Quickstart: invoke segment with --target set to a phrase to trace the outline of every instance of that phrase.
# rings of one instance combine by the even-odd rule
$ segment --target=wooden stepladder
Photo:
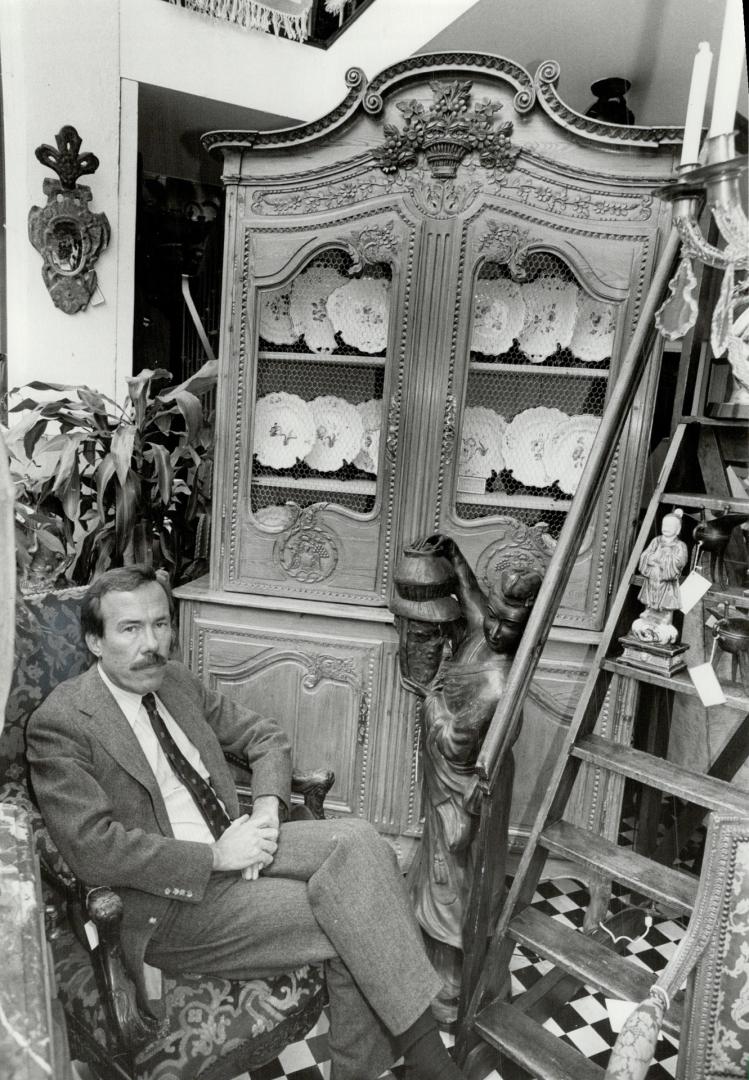
[[[701,417],[689,416],[677,423],[658,481],[648,505],[565,742],[496,926],[490,924],[478,874],[465,931],[468,941],[457,1045],[458,1058],[472,1079],[492,1061],[506,1080],[535,1076],[541,1080],[602,1080],[610,1074],[544,1028],[545,1013],[538,987],[509,1003],[509,964],[516,944],[525,946],[554,965],[542,982],[557,991],[566,984],[572,992],[583,982],[613,998],[635,1002],[646,1000],[656,977],[619,954],[598,927],[607,914],[612,880],[670,914],[692,917],[700,879],[670,865],[668,844],[644,851],[616,843],[625,779],[639,781],[652,812],[666,793],[684,802],[690,827],[711,812],[749,822],[749,795],[729,782],[749,750],[749,695],[740,684],[726,688],[726,704],[738,714],[731,752],[721,754],[708,774],[684,768],[659,756],[656,738],[642,751],[631,746],[635,716],[642,703],[665,712],[674,695],[698,694],[687,672],[664,673],[621,662],[618,638],[630,628],[639,559],[665,510],[676,507],[749,514],[749,500],[669,490],[669,481],[682,457],[688,429]],[[678,242],[674,237],[663,256],[637,330],[623,363],[622,379],[608,405],[569,516],[526,629],[504,697],[494,717],[477,764],[486,800],[486,844],[491,844],[489,822],[500,768],[516,732],[520,708],[574,561],[577,537],[582,535],[616,447],[624,418],[648,363],[648,340]],[[550,853],[580,867],[580,877],[589,884],[590,902],[581,931],[568,928],[529,906]],[[611,812],[599,816],[596,828],[582,828],[565,816],[579,770],[597,770]],[[669,997],[662,1027],[678,1037],[683,1022],[700,1004],[690,992]],[[740,609],[749,606],[740,589],[721,590],[705,597]],[[617,712],[620,720],[605,735],[595,729],[605,708]],[[645,1073],[616,1072],[613,1076],[634,1080]],[[690,1080],[680,1055],[679,1080]],[[692,927],[691,941],[704,940]]]

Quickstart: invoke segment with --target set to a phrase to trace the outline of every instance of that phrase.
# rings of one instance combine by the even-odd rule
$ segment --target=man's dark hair
[[[154,581],[161,585],[168,599],[170,616],[173,616],[173,601],[167,578],[158,573],[151,567],[137,564],[107,571],[94,581],[87,590],[81,605],[80,622],[83,636],[90,634],[101,638],[104,631],[103,619],[101,613],[101,598],[111,592],[132,592],[141,587]]]

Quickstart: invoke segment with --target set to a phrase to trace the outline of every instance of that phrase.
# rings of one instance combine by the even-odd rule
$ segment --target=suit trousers
[[[238,979],[258,977],[309,963],[325,962],[330,1009],[331,1080],[372,1080],[397,1057],[392,1037],[403,1033],[426,1010],[441,988],[441,981],[427,959],[422,940],[393,851],[369,824],[356,820],[294,821],[281,825],[278,849],[273,862],[256,881],[246,881],[237,873],[214,873],[202,900],[196,904],[173,901],[146,949],[146,960],[170,974],[189,972]]]

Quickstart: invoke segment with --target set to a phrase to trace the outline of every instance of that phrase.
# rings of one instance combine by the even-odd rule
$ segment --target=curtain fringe
[[[183,7],[214,18],[228,21],[238,25],[245,29],[271,32],[278,35],[281,29],[287,38],[302,42],[309,36],[309,14],[312,0],[302,12],[293,14],[284,12],[261,0],[168,0],[174,5]]]

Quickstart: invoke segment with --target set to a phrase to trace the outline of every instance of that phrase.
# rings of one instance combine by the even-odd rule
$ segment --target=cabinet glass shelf
[[[339,494],[359,494],[374,495],[376,491],[376,481],[358,480],[345,480],[334,478],[314,477],[300,478],[285,476],[254,476],[251,481],[253,486],[294,490],[323,491]]]
[[[470,505],[521,507],[537,509],[566,510],[571,504],[572,499],[527,495],[513,495],[500,492],[491,492],[477,493],[458,491],[456,495],[458,502]]]
[[[471,360],[469,367],[470,372],[502,372],[516,374],[526,371],[531,370],[536,374],[551,376],[593,378],[606,380],[610,372],[606,369],[583,367],[575,367],[532,365],[527,365],[503,362],[477,361]]]

